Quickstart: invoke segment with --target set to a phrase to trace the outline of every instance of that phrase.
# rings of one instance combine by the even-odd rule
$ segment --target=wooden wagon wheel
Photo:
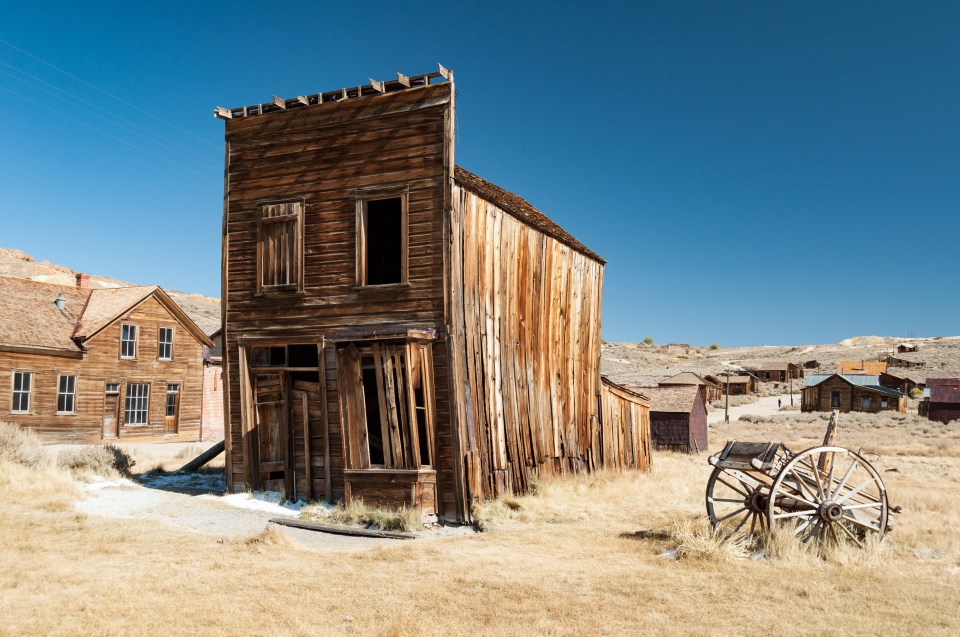
[[[829,544],[854,544],[862,548],[867,537],[873,534],[883,534],[887,531],[888,501],[884,485],[877,471],[859,454],[842,447],[824,446],[809,449],[797,454],[779,472],[770,490],[771,496],[767,505],[770,522],[790,524],[802,543],[820,550]]]
[[[749,538],[769,528],[767,516],[767,490],[765,485],[756,480],[747,473],[733,469],[715,467],[709,479],[706,490],[706,506],[712,527],[723,534],[733,535],[742,532]]]

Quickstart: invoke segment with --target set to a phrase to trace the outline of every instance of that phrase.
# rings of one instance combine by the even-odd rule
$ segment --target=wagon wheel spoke
[[[845,511],[868,508],[878,508],[882,507],[883,503],[878,501],[862,503],[857,504],[842,506],[842,509]]]
[[[836,545],[839,546],[841,543],[840,537],[838,535],[835,528],[836,524],[829,524],[829,529],[832,536]]]
[[[844,515],[843,520],[848,521],[858,527],[868,530],[872,532],[880,532],[880,527],[879,522],[875,525],[867,521],[860,520],[855,517],[847,515]]]
[[[854,457],[851,464],[847,469],[836,490],[832,491],[829,497],[832,499],[839,494],[846,484],[853,471],[854,471],[858,464],[857,460]]]
[[[827,498],[823,484],[820,479],[820,471],[817,464],[812,462],[812,459],[808,460],[802,458],[799,464],[805,464],[810,470],[813,475],[819,496],[820,500],[821,501]]]
[[[749,536],[754,536],[754,531],[758,517],[763,514],[756,513],[752,516],[750,525]],[[761,523],[761,530],[762,528],[762,521]]]
[[[717,476],[717,480],[736,492],[739,493],[745,497],[749,497],[749,494],[742,489],[738,487],[731,484],[725,480],[724,480],[719,473]],[[742,483],[738,483],[742,485]]]
[[[872,476],[864,482],[848,493],[844,494],[843,496],[836,500],[837,504],[841,504],[862,491],[863,489],[872,484],[875,484],[875,481]]]
[[[711,496],[711,502],[733,503],[737,503],[741,504],[744,502],[743,498],[738,499],[720,498],[715,498]]]
[[[731,535],[735,535],[744,525],[746,521],[754,515],[751,511],[747,511],[743,518],[736,526],[731,533]]]
[[[817,514],[817,508],[807,509],[808,510],[790,512],[788,513],[774,514],[773,519],[781,519],[797,517],[809,517],[813,516]]]
[[[841,529],[858,547],[863,548],[862,542],[841,522],[838,525]]]
[[[806,501],[815,504],[819,502],[815,493],[810,489],[809,485],[805,484],[805,480],[791,467],[789,471],[797,482],[798,489],[799,493],[803,496]],[[811,499],[806,499],[805,494],[809,493]]]
[[[745,506],[738,509],[733,512],[723,516],[723,517],[717,519],[717,524],[736,515],[743,511],[748,510]]]

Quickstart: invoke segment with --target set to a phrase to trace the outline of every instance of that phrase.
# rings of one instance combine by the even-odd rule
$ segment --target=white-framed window
[[[118,394],[120,385],[119,383],[106,383],[105,389],[105,393],[110,394]]]
[[[122,324],[121,329],[121,346],[120,357],[124,359],[135,359],[137,352],[137,335],[138,329],[136,325],[130,324]]]
[[[75,413],[76,391],[76,387],[77,375],[60,375],[58,381],[57,409],[57,413],[70,414]]]
[[[124,416],[124,424],[130,425],[143,424],[148,424],[148,414],[150,385],[146,383],[128,383],[126,392]]]
[[[167,383],[166,401],[165,416],[172,417],[177,415],[177,406],[180,389],[180,383]]]
[[[173,328],[169,327],[159,327],[158,354],[158,359],[163,360],[172,360]]]
[[[30,409],[30,403],[32,387],[32,372],[15,371],[13,374],[13,383],[11,411],[18,413],[28,413]]]

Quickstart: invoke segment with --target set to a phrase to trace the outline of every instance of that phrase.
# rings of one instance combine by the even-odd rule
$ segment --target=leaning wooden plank
[[[388,539],[407,540],[419,539],[416,534],[398,532],[382,531],[335,525],[327,525],[291,519],[277,518],[269,519],[269,523],[308,530],[348,536]]]
[[[205,465],[214,458],[224,451],[225,447],[225,441],[220,441],[201,454],[196,458],[187,463],[180,468],[177,472],[192,472]]]

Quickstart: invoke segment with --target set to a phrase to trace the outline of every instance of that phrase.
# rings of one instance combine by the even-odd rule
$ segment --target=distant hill
[[[38,262],[30,255],[18,249],[0,248],[0,276],[9,276],[58,285],[72,286],[76,284],[76,276],[77,272],[65,266],[45,261]],[[164,289],[198,325],[209,336],[220,329],[220,299],[196,294]],[[111,288],[153,284],[153,282],[132,283],[109,277],[87,273],[90,277],[88,285],[92,288]]]

